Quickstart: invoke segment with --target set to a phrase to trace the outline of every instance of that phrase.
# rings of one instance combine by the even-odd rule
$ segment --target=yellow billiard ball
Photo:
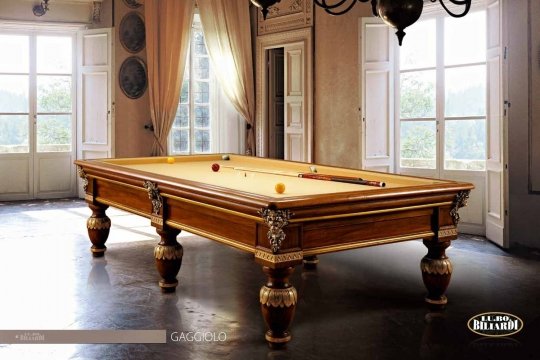
[[[167,163],[172,164],[175,162],[175,161],[174,157],[167,157]]]
[[[275,191],[280,194],[282,194],[285,190],[285,184],[281,183],[277,183],[275,186]]]

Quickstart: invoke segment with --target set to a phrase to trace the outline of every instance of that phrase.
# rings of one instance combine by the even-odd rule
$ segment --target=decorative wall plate
[[[125,15],[122,19],[119,28],[119,37],[121,43],[127,51],[132,53],[136,53],[144,49],[145,45],[145,26],[144,21],[141,15],[137,11],[132,11]]]
[[[126,5],[130,8],[134,9],[138,8],[143,5],[136,0],[123,0]]]
[[[131,56],[124,60],[119,71],[119,84],[121,89],[126,96],[131,99],[136,99],[141,97],[146,90],[148,82],[147,79],[147,72],[146,65],[142,59],[136,56]]]

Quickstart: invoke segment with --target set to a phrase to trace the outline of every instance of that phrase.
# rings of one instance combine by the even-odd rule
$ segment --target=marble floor
[[[454,274],[448,292],[449,304],[444,312],[430,312],[423,302],[424,290],[418,263],[427,251],[421,241],[411,241],[320,256],[318,270],[310,271],[297,267],[291,281],[298,291],[299,301],[292,329],[293,338],[284,351],[267,348],[263,334],[265,329],[259,308],[258,292],[266,277],[250,255],[191,234],[181,234],[179,239],[185,250],[176,293],[162,294],[157,284],[159,278],[153,261],[153,249],[158,237],[147,219],[110,208],[108,212],[113,224],[105,258],[92,259],[85,224],[90,212],[83,201],[76,199],[50,201],[0,203],[0,330],[144,330],[157,329],[166,330],[169,338],[166,344],[0,344],[0,359],[352,359],[539,359],[540,350],[540,253],[532,251],[506,252],[480,237],[462,236],[446,251],[454,265]],[[466,321],[474,315],[492,311],[511,313],[523,319],[524,329],[516,335],[505,338],[484,338],[468,330]],[[171,340],[171,333],[200,332],[220,334],[217,340]]]

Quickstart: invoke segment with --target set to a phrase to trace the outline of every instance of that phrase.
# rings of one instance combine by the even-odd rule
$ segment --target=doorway
[[[75,152],[75,120],[73,114],[75,99],[74,73],[75,63],[74,59],[75,33],[62,32],[5,30],[0,32],[0,48],[4,49],[0,62],[0,175],[0,200],[18,200],[72,196],[75,191],[75,173],[73,163]]]
[[[286,160],[312,162],[313,136],[313,58],[312,53],[313,45],[312,28],[307,28],[257,36],[256,68],[256,152],[257,156],[282,158]],[[276,92],[269,94],[272,80],[271,74],[275,80],[279,71],[273,71],[281,66],[283,75],[276,82],[283,82],[283,90],[279,90],[280,84],[275,84]],[[279,96],[275,95],[282,92],[282,113],[278,113],[274,105],[279,104]],[[272,58],[277,64],[282,60],[282,65],[269,67],[269,62]],[[270,151],[271,147],[275,149],[270,157]],[[283,148],[283,155],[281,155],[279,148]],[[271,111],[275,111],[275,115],[270,115]],[[272,75],[268,69],[272,68]],[[274,134],[270,135],[271,130]]]
[[[284,48],[267,49],[268,63],[268,141],[268,158],[284,159]]]

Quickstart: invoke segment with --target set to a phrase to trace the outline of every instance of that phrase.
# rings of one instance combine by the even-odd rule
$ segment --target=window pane
[[[213,76],[205,42],[204,34],[201,27],[199,14],[194,14],[190,42],[180,96],[180,100],[172,130],[170,134],[171,153],[198,153],[210,151],[211,132],[210,105],[211,98],[210,92],[215,90],[210,86]]]
[[[0,35],[0,49],[4,49],[0,58],[0,73],[29,73],[29,36],[11,35]],[[4,50],[8,49],[8,51]]]
[[[194,63],[194,74],[196,79],[203,79],[207,80],[209,77],[209,58],[207,57],[196,57]]]
[[[0,115],[0,153],[29,153],[28,116],[26,115]]]
[[[71,76],[51,76],[46,75],[37,77],[37,112],[71,112],[72,105],[71,90]]]
[[[71,151],[71,115],[38,115],[37,120],[37,152],[58,152]]]
[[[29,104],[28,93],[29,83],[28,85],[29,77],[26,75],[0,75],[0,113],[2,112],[7,113],[12,112],[29,113]]]
[[[72,37],[67,37],[37,36],[37,73],[44,73],[71,74],[72,70]]]
[[[173,152],[177,153],[184,152],[189,152],[189,130],[180,130],[174,129],[173,132],[172,136],[173,140]]]
[[[478,62],[482,62],[486,60],[486,18],[485,11],[480,11],[469,14],[462,18],[458,18],[446,17],[444,25],[445,27],[445,65],[451,65]]]
[[[445,169],[456,170],[485,170],[486,146],[486,135],[485,120],[445,120],[445,159],[444,163]]]
[[[187,104],[189,101],[189,77],[185,75],[184,78],[181,91],[180,103],[185,104]],[[186,74],[189,74],[188,70],[187,72],[186,70]]]
[[[486,68],[484,64],[477,66],[473,66],[445,69],[445,116],[486,116]]]
[[[184,105],[180,104],[178,108],[174,124],[175,127],[189,127],[189,105]]]
[[[198,81],[194,82],[194,87],[193,92],[194,102],[197,104],[204,104],[209,103],[209,83],[207,82]]]
[[[194,30],[192,34],[193,34],[192,41],[191,45],[195,55],[207,55],[207,52],[204,40],[204,36],[202,31],[198,30]]]
[[[400,165],[402,167],[419,168],[436,169],[436,121],[406,121],[401,123]]]
[[[195,152],[210,152],[210,135],[208,130],[195,130]]]
[[[435,84],[436,80],[435,71],[424,71],[401,73],[400,104],[400,118],[416,118],[435,117],[435,111],[436,107],[435,102]]]
[[[404,70],[407,69],[414,69],[430,67],[435,67],[436,63],[436,26],[435,19],[419,21],[407,28],[405,40],[400,48],[400,68]]]
[[[196,106],[195,109],[195,126],[198,128],[208,128],[210,124],[209,110],[208,106]]]

